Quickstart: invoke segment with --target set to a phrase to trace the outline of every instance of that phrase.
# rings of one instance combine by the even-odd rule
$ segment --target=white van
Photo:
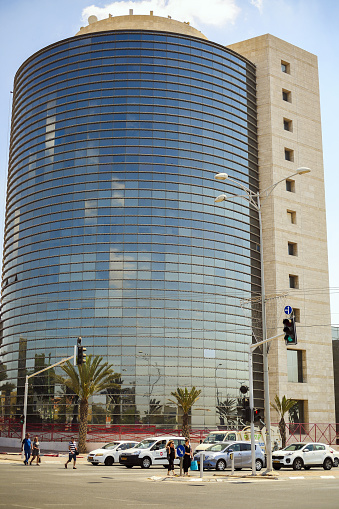
[[[241,430],[226,430],[222,431],[218,430],[216,431],[210,432],[203,442],[196,447],[195,452],[199,452],[205,450],[213,444],[218,442],[233,441],[251,441],[251,435],[250,426],[246,426]],[[254,433],[255,440],[260,446],[263,452],[266,453],[266,428],[264,427],[260,430],[255,427],[255,435]],[[272,448],[274,443],[276,441],[280,450],[281,446],[281,439],[278,427],[271,426],[271,434]]]
[[[166,466],[168,465],[166,445],[169,440],[173,440],[175,448],[179,445],[184,445],[185,441],[185,437],[175,436],[160,436],[156,437],[147,438],[140,442],[136,446],[121,454],[118,462],[128,468],[135,466],[139,466],[142,468],[148,468],[152,465],[161,465]],[[174,463],[179,465],[179,459],[177,458]]]

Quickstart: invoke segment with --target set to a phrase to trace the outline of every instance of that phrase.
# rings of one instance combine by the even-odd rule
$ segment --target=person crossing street
[[[67,462],[65,464],[65,469],[67,469],[67,465],[72,461],[73,458],[73,469],[76,469],[76,462],[77,450],[76,443],[73,436],[71,439],[68,445],[69,453],[69,458]]]

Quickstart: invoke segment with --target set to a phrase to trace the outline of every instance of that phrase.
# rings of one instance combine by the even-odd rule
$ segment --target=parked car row
[[[129,468],[136,466],[143,468],[148,468],[152,465],[160,465],[167,467],[168,463],[166,449],[166,445],[169,440],[173,440],[175,448],[179,445],[184,445],[185,441],[185,437],[162,436],[147,438],[138,443],[130,441],[116,441],[106,445],[103,448],[92,451],[88,454],[87,460],[94,465],[104,464],[110,466],[115,463],[119,463]],[[221,471],[231,467],[230,454],[233,450],[234,454],[235,469],[239,470],[251,467],[251,444],[247,441],[230,441],[213,444],[205,451],[204,464],[203,468],[212,468]],[[256,468],[259,472],[265,464],[265,457],[259,445],[256,443]],[[200,465],[200,458],[201,452],[195,454],[194,458]],[[178,465],[180,460],[177,458],[174,463]]]
[[[178,445],[184,445],[186,438],[178,436],[148,437],[140,442],[132,441],[114,441],[105,445],[101,448],[90,452],[86,459],[93,465],[101,465],[111,466],[118,463],[128,468],[139,466],[146,469],[153,465],[160,465],[167,467],[168,463],[166,449],[166,445],[169,440],[173,440],[176,449]],[[325,444],[314,442],[306,443],[293,443],[283,449],[273,452],[272,459],[274,469],[289,468],[296,470],[322,466],[325,470],[329,470],[333,466],[337,467],[339,463],[339,453],[330,446]],[[203,468],[222,471],[231,467],[231,453],[233,453],[235,471],[244,468],[251,468],[252,464],[251,453],[251,443],[247,440],[237,440],[235,441],[222,441],[212,444],[204,451],[195,450],[194,457],[200,467],[201,456],[204,452]],[[266,464],[265,456],[259,443],[255,443],[255,468],[259,472]],[[179,457],[174,463],[179,464]]]

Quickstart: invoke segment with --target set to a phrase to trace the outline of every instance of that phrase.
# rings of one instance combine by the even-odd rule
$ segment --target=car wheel
[[[280,465],[273,465],[273,469],[275,470],[279,470],[283,467]]]
[[[104,462],[106,466],[112,466],[114,462],[114,461],[113,457],[110,456],[106,457],[106,458]]]
[[[127,469],[128,468],[130,469],[133,468],[133,465],[125,465]]]
[[[293,470],[301,470],[303,467],[303,460],[300,458],[296,458],[293,463]]]
[[[333,464],[331,458],[327,457],[328,458],[325,458],[323,465],[324,470],[330,470],[332,468]]]
[[[141,464],[141,468],[146,469],[150,468],[151,464],[151,459],[149,457],[145,457],[144,459],[143,457]]]
[[[263,467],[263,463],[261,459],[256,459],[255,461],[255,465],[256,471],[261,471],[261,470]]]
[[[335,457],[333,463],[333,465],[334,467],[338,467],[339,465],[339,459],[336,457]]]
[[[218,460],[216,464],[216,470],[219,471],[224,471],[226,468],[226,462],[223,460]]]
[[[311,468],[311,466],[304,466],[305,471],[306,470],[310,470]]]
[[[99,463],[94,463],[93,461],[92,465],[95,466],[99,465],[97,464]]]

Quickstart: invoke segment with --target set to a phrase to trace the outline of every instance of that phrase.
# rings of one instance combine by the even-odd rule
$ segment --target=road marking
[[[336,477],[331,475],[329,476],[319,476],[323,479],[333,479]]]
[[[294,480],[305,479],[305,477],[301,476],[297,476],[299,477],[289,477],[289,479]]]

